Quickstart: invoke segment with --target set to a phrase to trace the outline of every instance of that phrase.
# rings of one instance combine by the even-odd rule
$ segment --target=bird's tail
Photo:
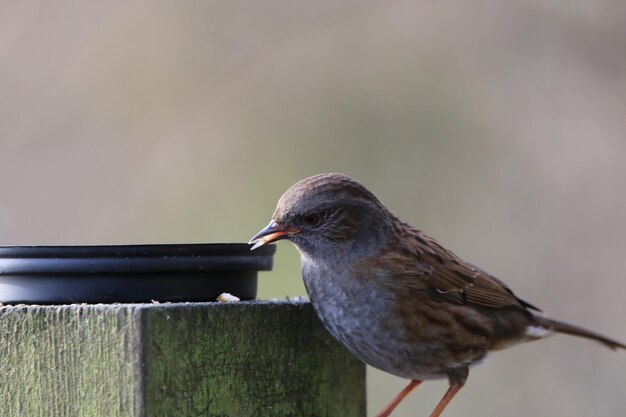
[[[538,315],[534,315],[537,324],[542,327],[550,331],[576,336],[591,339],[601,343],[614,350],[620,349],[626,349],[626,345],[604,336],[577,326],[562,322]]]

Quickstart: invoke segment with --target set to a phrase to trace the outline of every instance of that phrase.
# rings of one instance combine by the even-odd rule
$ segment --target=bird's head
[[[391,223],[391,215],[373,194],[355,180],[343,174],[330,173],[317,175],[300,181],[287,190],[279,200],[275,211],[269,224],[251,239],[252,249],[282,239],[287,239],[294,243],[300,252],[313,259],[348,253],[353,256],[363,255],[385,243]]]

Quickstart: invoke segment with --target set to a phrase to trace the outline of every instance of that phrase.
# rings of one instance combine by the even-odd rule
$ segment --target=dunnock
[[[352,353],[365,363],[411,381],[377,417],[387,417],[401,400],[423,380],[448,378],[451,385],[430,416],[438,417],[466,381],[470,367],[480,362],[489,351],[501,349],[522,342],[540,339],[557,332],[593,339],[613,349],[626,349],[625,345],[588,330],[545,317],[537,308],[517,297],[505,284],[486,272],[463,260],[421,231],[398,219],[369,191],[355,180],[342,174],[333,173],[316,175],[296,183],[281,197],[269,225],[251,239],[252,249],[280,239],[287,239],[294,243],[300,253],[304,283],[315,311],[329,332]]]

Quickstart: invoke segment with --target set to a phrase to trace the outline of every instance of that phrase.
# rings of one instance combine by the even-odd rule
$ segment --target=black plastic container
[[[244,300],[255,299],[257,290],[257,272],[271,270],[276,246],[268,245],[251,252],[249,244],[167,244],[158,245],[74,246],[0,246],[0,303],[54,304],[81,303],[214,301],[221,293],[228,292]]]

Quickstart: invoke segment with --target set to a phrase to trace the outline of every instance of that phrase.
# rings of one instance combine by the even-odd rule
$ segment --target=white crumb
[[[237,297],[229,293],[222,293],[217,297],[217,301],[226,303],[231,302],[237,302],[241,300]]]

